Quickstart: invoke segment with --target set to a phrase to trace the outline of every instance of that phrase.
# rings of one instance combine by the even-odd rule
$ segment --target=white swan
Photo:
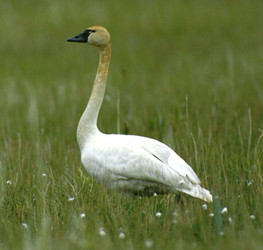
[[[191,196],[199,198],[208,202],[212,202],[212,196],[209,191],[200,186],[200,180],[190,166],[171,149],[164,144],[156,140],[140,136],[112,134],[107,135],[100,132],[97,127],[97,120],[100,108],[103,101],[106,85],[111,54],[111,49],[110,34],[104,27],[98,26],[92,26],[80,34],[66,40],[70,42],[78,42],[91,44],[99,48],[100,52],[100,60],[92,92],[87,106],[79,122],[77,132],[77,139],[81,152],[81,159],[85,168],[92,177],[100,183],[111,189],[115,189],[128,192],[145,194],[162,193],[174,193],[183,192]]]

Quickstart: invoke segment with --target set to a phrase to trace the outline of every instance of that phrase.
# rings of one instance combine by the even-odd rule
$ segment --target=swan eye
[[[95,30],[89,30],[88,34],[89,32],[89,34],[94,33],[95,33]]]

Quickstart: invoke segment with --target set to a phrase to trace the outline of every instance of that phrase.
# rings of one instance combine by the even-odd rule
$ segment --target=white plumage
[[[92,26],[79,35],[67,40],[71,42],[86,42],[100,48],[100,61],[90,100],[81,118],[78,126],[77,137],[81,152],[81,159],[85,168],[95,180],[111,189],[115,189],[128,192],[145,194],[162,193],[172,193],[183,192],[187,194],[204,200],[208,202],[212,202],[212,196],[209,191],[200,186],[200,180],[190,166],[171,149],[164,144],[156,140],[139,136],[128,135],[104,134],[99,131],[97,127],[97,118],[104,96],[109,64],[111,53],[110,35],[106,29],[100,26]]]

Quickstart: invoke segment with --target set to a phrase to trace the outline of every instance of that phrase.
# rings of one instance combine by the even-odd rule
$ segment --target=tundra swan
[[[81,159],[84,166],[88,172],[95,180],[109,188],[127,192],[144,194],[163,193],[175,193],[182,192],[194,197],[196,197],[208,202],[212,202],[212,196],[209,191],[200,186],[200,180],[190,166],[171,149],[164,144],[154,139],[133,135],[105,134],[100,132],[97,127],[97,119],[104,97],[109,66],[111,55],[111,44],[109,32],[103,26],[92,26],[80,34],[66,40],[72,42],[86,43],[98,47],[100,52],[100,58],[97,72],[91,95],[87,106],[80,119],[77,130],[77,139],[81,153]]]

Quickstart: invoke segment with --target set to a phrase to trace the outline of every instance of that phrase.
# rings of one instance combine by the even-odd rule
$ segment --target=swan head
[[[91,26],[78,35],[72,37],[67,39],[68,42],[73,42],[86,43],[99,47],[104,47],[110,44],[110,35],[106,28],[105,28],[101,26]]]

